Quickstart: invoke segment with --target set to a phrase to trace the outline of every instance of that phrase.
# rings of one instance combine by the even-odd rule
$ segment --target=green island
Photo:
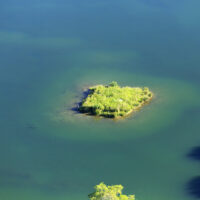
[[[137,110],[147,103],[151,100],[153,95],[149,88],[145,87],[144,88],[138,87],[121,87],[117,84],[118,83],[113,81],[109,85],[103,86],[105,85],[97,85],[89,88],[87,92],[87,95],[80,104],[78,108],[78,110],[82,113],[84,113],[97,116],[101,116],[107,118],[118,118],[123,117],[128,115],[132,112]]]
[[[121,185],[115,185],[109,186],[105,185],[103,182],[93,188],[96,189],[94,190],[96,191],[88,195],[89,199],[92,200],[135,200],[135,196],[133,195],[126,195],[122,194],[123,186]]]

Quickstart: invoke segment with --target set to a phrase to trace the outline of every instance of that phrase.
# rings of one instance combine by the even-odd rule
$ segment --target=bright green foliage
[[[152,94],[147,87],[143,88],[135,87],[136,88],[128,87],[121,87],[117,84],[118,83],[113,81],[107,86],[99,85],[89,88],[88,92],[88,96],[84,99],[79,108],[80,113],[81,112],[86,113],[98,116],[102,116],[111,118],[122,117],[139,108],[146,103],[152,98]]]
[[[121,185],[106,186],[104,183],[100,183],[98,186],[97,184],[94,188],[95,190],[96,191],[91,194],[88,195],[89,199],[92,200],[135,200],[135,196],[133,195],[124,195],[122,194],[123,186]]]

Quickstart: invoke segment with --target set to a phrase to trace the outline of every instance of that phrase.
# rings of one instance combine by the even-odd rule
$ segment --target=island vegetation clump
[[[90,200],[135,200],[135,196],[133,195],[126,195],[122,194],[123,187],[122,185],[118,185],[108,186],[103,183],[98,184],[100,185],[96,185],[94,188],[95,190],[96,191],[91,194],[88,195],[88,196]]]
[[[136,110],[146,103],[150,101],[152,97],[152,92],[146,87],[142,88],[138,87],[121,87],[116,83],[118,82],[111,82],[110,84],[105,86],[103,85],[99,85],[92,87],[89,88],[87,97],[83,99],[83,100],[80,104],[78,109],[80,112],[89,114],[97,116],[101,116],[109,118],[115,118],[122,117],[127,115],[133,111]]]

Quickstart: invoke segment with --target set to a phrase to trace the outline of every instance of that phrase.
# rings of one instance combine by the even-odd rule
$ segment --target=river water
[[[87,195],[93,191],[93,186],[101,182],[108,184],[123,184],[125,194],[135,194],[138,200],[190,200],[200,198],[200,138],[199,134],[200,112],[199,92],[200,60],[199,54],[200,50],[200,24],[198,20],[200,16],[199,8],[200,4],[198,0],[98,0],[42,0],[28,1],[0,0],[0,142],[0,200],[88,200]],[[125,119],[116,121],[96,118],[76,113],[73,109],[81,99],[84,88],[97,84],[107,84],[112,81],[116,81],[123,86],[147,86],[154,92],[154,97],[151,103],[133,115]]]

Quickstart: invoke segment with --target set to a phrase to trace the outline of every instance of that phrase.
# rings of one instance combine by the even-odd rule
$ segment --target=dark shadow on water
[[[76,103],[75,106],[70,109],[72,111],[76,113],[77,114],[81,114],[80,110],[79,112],[79,107],[80,107],[83,100],[87,98],[86,97],[90,94],[90,90],[88,89],[89,90],[85,90],[82,94],[82,98],[81,96],[80,102]]]
[[[198,199],[200,199],[200,176],[198,176],[194,178],[189,181],[186,188],[187,192],[194,197]]]
[[[200,176],[197,176],[193,178],[187,183],[186,188],[187,193],[194,197],[198,199],[200,199]],[[200,161],[200,146],[198,146],[194,147],[188,154],[187,157],[194,160],[199,161]]]
[[[200,162],[200,147],[198,146],[199,147],[194,147],[191,152],[187,155],[188,157],[195,160],[199,160]]]
[[[70,109],[72,111],[77,114],[79,114],[80,113],[78,109],[80,107],[81,103],[77,103],[75,106]]]

